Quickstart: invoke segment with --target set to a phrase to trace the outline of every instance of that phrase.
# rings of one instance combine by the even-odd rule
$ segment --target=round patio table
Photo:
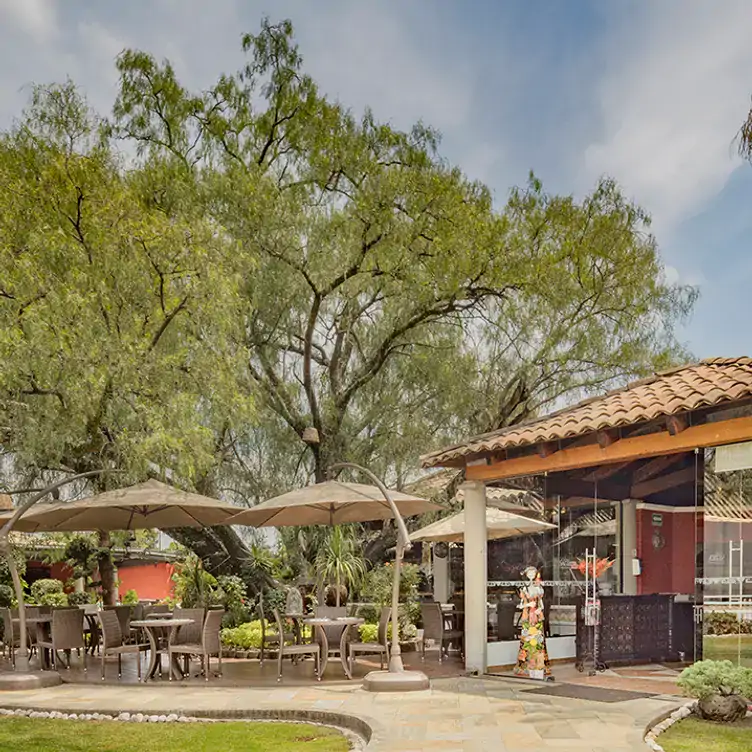
[[[323,675],[328,661],[329,653],[329,642],[324,627],[342,627],[339,644],[340,658],[344,672],[348,679],[352,678],[347,659],[347,644],[349,632],[351,628],[365,623],[364,618],[354,617],[325,618],[321,617],[310,617],[302,620],[304,624],[313,626],[316,631],[321,648],[321,659],[320,674]]]
[[[158,667],[161,675],[161,652],[164,648],[164,641],[169,629],[170,634],[168,639],[174,637],[180,627],[194,624],[194,620],[183,618],[165,618],[161,619],[151,618],[150,619],[131,621],[131,626],[144,629],[150,644],[150,662],[146,675],[146,679],[154,678]],[[182,672],[174,659],[173,664],[170,668],[170,678],[173,674],[172,669],[175,669],[182,676]]]

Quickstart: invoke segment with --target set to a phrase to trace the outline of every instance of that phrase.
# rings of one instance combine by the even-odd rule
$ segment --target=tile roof
[[[471,455],[513,447],[569,438],[600,430],[630,425],[725,402],[737,401],[752,396],[752,357],[710,359],[658,374],[597,397],[590,398],[570,407],[540,418],[476,437],[464,443],[425,455],[421,459],[423,467],[434,467]]]

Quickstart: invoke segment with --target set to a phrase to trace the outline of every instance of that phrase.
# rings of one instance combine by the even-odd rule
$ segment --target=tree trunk
[[[339,608],[340,606],[340,590],[341,592],[340,583],[340,574],[339,569],[337,569],[336,582],[336,607]]]
[[[115,570],[110,550],[111,546],[111,542],[109,533],[105,531],[98,531],[98,544],[100,551],[97,558],[100,578],[103,605],[115,605],[117,596],[115,584]]]

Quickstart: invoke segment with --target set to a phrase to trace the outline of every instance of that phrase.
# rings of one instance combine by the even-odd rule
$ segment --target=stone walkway
[[[24,707],[77,713],[139,711],[151,714],[184,713],[228,714],[249,709],[306,709],[355,715],[365,720],[375,731],[368,752],[422,752],[426,750],[473,752],[549,752],[645,752],[642,736],[646,724],[657,715],[678,705],[677,698],[659,697],[604,703],[530,694],[528,690],[542,685],[512,680],[464,678],[435,679],[429,691],[406,694],[369,694],[350,683],[301,687],[250,688],[186,685],[105,686],[70,684],[51,689],[0,694],[0,708]]]

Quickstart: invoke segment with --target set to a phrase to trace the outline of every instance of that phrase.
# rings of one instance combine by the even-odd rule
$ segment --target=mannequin
[[[526,567],[522,574],[527,583],[519,590],[520,602],[517,608],[521,610],[520,627],[521,631],[518,658],[514,671],[516,675],[545,680],[551,676],[549,661],[545,641],[543,591],[540,574],[536,567]]]

